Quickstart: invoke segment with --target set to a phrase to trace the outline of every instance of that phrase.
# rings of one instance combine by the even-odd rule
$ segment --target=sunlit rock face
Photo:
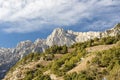
[[[48,46],[57,45],[61,46],[64,45],[70,46],[71,44],[75,43],[74,38],[75,40],[75,36],[71,34],[67,33],[67,31],[66,31],[61,28],[57,28],[51,33],[53,34],[49,35],[46,41],[46,43]]]
[[[116,26],[111,29],[107,30],[104,32],[102,32],[102,37],[111,36],[120,35],[120,23],[119,23],[115,25]]]
[[[44,52],[47,47],[48,49],[48,45],[46,45],[46,40],[42,39],[38,39],[34,42],[34,46],[31,47],[33,48],[32,52]]]
[[[61,45],[59,46],[65,45],[69,46],[77,42],[83,42],[88,40],[93,39],[96,37],[100,38],[100,32],[91,32],[93,31],[87,32],[74,32],[71,30],[66,31],[60,28],[58,28],[54,30],[51,35],[49,35],[46,41],[46,44],[50,46],[55,45]]]
[[[29,40],[23,41],[19,43],[18,43],[16,47],[12,49],[8,48],[10,49],[4,48],[0,48],[0,79],[2,79],[7,71],[8,71],[9,68],[13,66],[16,62],[26,55],[33,52],[40,53],[40,52],[44,52],[46,48],[48,48],[53,45],[57,45],[60,46],[65,45],[69,46],[77,42],[82,42],[92,39],[97,38],[95,37],[100,38],[110,36],[114,36],[118,34],[120,34],[120,23],[116,25],[115,26],[115,27],[111,29],[107,30],[103,32],[95,32],[91,31],[87,32],[75,32],[71,30],[66,31],[61,28],[57,28],[53,30],[53,32],[46,38],[48,39],[38,39],[34,41],[36,42],[33,42]]]

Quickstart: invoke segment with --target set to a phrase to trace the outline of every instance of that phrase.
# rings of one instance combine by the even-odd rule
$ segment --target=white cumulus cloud
[[[8,23],[8,22],[13,25],[5,27],[1,28],[6,32],[13,33],[11,32],[22,33],[35,31],[50,25],[57,26],[65,26],[74,25],[80,22],[84,21],[84,19],[88,20],[92,20],[94,26],[97,22],[93,19],[95,18],[102,19],[98,22],[104,23],[113,21],[113,24],[117,22],[118,21],[119,21],[120,16],[120,8],[119,10],[120,5],[120,1],[118,0],[0,0],[0,23]],[[117,20],[116,22],[114,20]],[[116,16],[118,17],[113,17]],[[111,18],[112,20],[110,20]]]

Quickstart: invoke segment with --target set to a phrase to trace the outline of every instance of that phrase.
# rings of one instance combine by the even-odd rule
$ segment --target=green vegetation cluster
[[[118,47],[110,49],[111,50],[106,50],[104,51],[93,53],[96,54],[96,57],[92,59],[93,60],[89,63],[88,61],[88,69],[80,72],[81,73],[76,74],[78,73],[73,73],[65,76],[65,78],[64,76],[65,80],[120,80],[120,44]]]
[[[48,75],[43,75],[42,71],[38,69],[35,70],[27,71],[25,76],[23,80],[51,80],[50,76]],[[39,66],[39,68],[40,68],[40,67]]]

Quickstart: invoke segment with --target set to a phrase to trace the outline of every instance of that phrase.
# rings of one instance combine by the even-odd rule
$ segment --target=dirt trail
[[[62,76],[60,77],[59,77],[56,75],[50,72],[52,71],[50,70],[47,71],[42,74],[46,75],[50,75],[50,78],[53,80],[64,80]]]
[[[93,53],[92,55],[88,55],[88,57],[82,59],[80,64],[79,64],[71,70],[69,72],[68,70],[68,75],[70,73],[77,72],[77,73],[81,71],[86,69],[87,68],[86,64],[87,66],[87,62],[93,60],[91,59],[95,57],[95,55]]]

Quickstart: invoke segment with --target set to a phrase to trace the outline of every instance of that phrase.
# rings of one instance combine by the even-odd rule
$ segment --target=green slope
[[[72,47],[62,46],[53,46],[45,51],[45,53],[31,53],[16,63],[9,71],[5,77],[4,80],[14,80],[12,79],[19,80],[49,80],[57,78],[55,79],[59,80],[119,80],[120,78],[120,37],[118,34],[118,36],[112,37],[106,37],[101,39],[95,38],[94,40],[90,40],[86,42],[81,43],[77,43],[71,46]],[[86,48],[90,48],[96,46],[102,45],[106,45],[105,48],[108,45],[113,45],[113,44],[115,45],[111,48],[107,48],[107,50],[99,50],[99,52],[96,48],[96,51],[90,52],[87,51]],[[76,72],[74,69],[77,67],[78,70]],[[73,70],[71,73],[68,72],[72,70]],[[88,59],[90,56],[91,58],[92,59]],[[91,56],[95,55],[92,58]],[[79,66],[80,65],[82,66]],[[85,68],[82,68],[83,67]]]

